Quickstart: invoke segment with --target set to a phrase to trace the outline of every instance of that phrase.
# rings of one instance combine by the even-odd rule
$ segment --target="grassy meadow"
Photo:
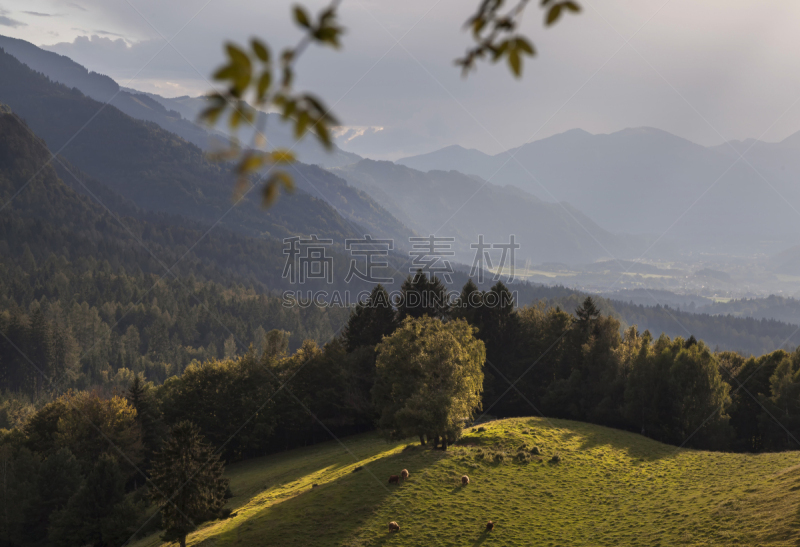
[[[538,418],[498,420],[466,431],[461,441],[446,452],[424,449],[413,443],[387,443],[375,434],[361,435],[228,466],[233,496],[228,505],[236,514],[229,519],[207,523],[190,536],[189,545],[315,546],[444,545],[450,546],[701,545],[797,545],[800,539],[800,454],[794,452],[750,455],[679,449],[632,433],[576,422]],[[398,486],[388,484],[387,478],[405,468],[411,472],[408,481]],[[137,547],[162,545],[156,534],[135,543]],[[388,521],[399,522],[400,533],[388,533]],[[496,523],[492,533],[483,530],[488,519]],[[470,476],[469,486],[459,484],[462,473]],[[550,461],[556,453],[561,457],[557,463]]]

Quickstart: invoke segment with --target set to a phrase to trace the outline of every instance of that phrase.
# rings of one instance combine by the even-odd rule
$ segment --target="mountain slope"
[[[747,159],[766,178],[767,182],[745,161],[739,161],[729,146],[707,148],[653,128],[627,129],[606,135],[593,135],[581,130],[574,130],[537,141],[489,157],[477,151],[465,151],[456,159],[448,148],[423,156],[401,159],[398,163],[430,169],[457,169],[486,177],[496,184],[513,184],[543,198],[569,202],[609,230],[636,233],[666,234],[667,238],[679,241],[684,247],[719,252],[773,252],[796,243],[800,227],[800,205],[800,190],[794,182],[800,174],[800,162],[790,140],[785,145],[760,143],[748,152]]]
[[[232,518],[205,524],[190,537],[189,545],[280,545],[284,546],[435,545],[790,545],[800,539],[797,511],[800,504],[800,473],[792,453],[752,454],[715,453],[675,448],[635,434],[582,423],[544,418],[522,418],[490,422],[482,433],[471,428],[459,444],[445,453],[397,443],[388,444],[374,435],[353,437],[230,466],[227,471],[234,496],[227,505],[237,513]],[[386,478],[404,468],[410,471],[409,479],[401,486],[386,485]],[[526,463],[515,459],[518,450],[539,447],[543,454]],[[133,544],[139,547],[162,545],[155,534]],[[389,520],[400,524],[399,534],[387,531]],[[563,458],[559,464],[546,463],[555,452]],[[471,484],[462,488],[459,478],[467,473]],[[494,453],[505,451],[505,460],[497,464]],[[487,520],[495,521],[495,531],[485,532]]]
[[[0,204],[3,208],[0,226],[0,244],[4,260],[22,262],[26,247],[37,262],[42,263],[54,257],[63,257],[70,261],[88,257],[98,261],[105,261],[129,273],[167,275],[164,267],[172,267],[172,273],[178,276],[191,276],[226,284],[248,284],[261,291],[289,288],[288,281],[281,278],[284,262],[282,242],[273,239],[245,237],[222,227],[208,233],[205,225],[179,216],[144,211],[62,159],[45,166],[50,154],[44,142],[36,137],[13,113],[1,113],[0,118]],[[334,265],[340,277],[344,277],[347,259],[332,248],[330,254],[335,257]],[[25,284],[25,278],[12,280]]]
[[[100,102],[108,102],[133,118],[156,123],[161,127],[204,149],[213,146],[214,142],[224,140],[227,134],[224,127],[220,126],[219,131],[209,130],[194,123],[198,118],[199,112],[206,106],[204,97],[169,99],[157,95],[120,87],[115,81],[107,76],[90,71],[63,55],[43,49],[23,40],[0,36],[0,47],[36,71],[41,72],[52,80],[78,89],[88,96]],[[276,146],[293,146],[301,160],[308,163],[332,166],[344,165],[359,160],[360,156],[337,149],[329,153],[309,138],[296,143],[289,127],[279,121],[277,116],[270,116],[267,135]]]
[[[258,120],[253,126],[260,124],[266,128],[266,134],[269,141],[272,146],[292,149],[302,163],[317,165],[327,168],[343,166],[359,161],[362,157],[354,153],[345,151],[334,145],[332,150],[325,150],[312,136],[307,135],[299,141],[294,136],[293,127],[282,119],[280,115],[260,112]],[[205,97],[188,97],[166,98],[152,93],[144,93],[144,95],[163,105],[167,109],[176,111],[189,120],[198,120],[200,113],[208,106]],[[255,127],[242,123],[236,136],[244,142],[252,142]],[[220,124],[215,127],[220,134],[233,135],[224,124]]]
[[[141,93],[124,90],[112,79],[107,76],[90,71],[67,57],[37,47],[29,42],[0,35],[0,47],[7,53],[13,56],[34,70],[43,74],[52,80],[63,84],[70,88],[76,88],[89,97],[103,103],[107,102],[130,116],[141,120],[150,121],[200,147],[209,147],[211,134],[173,110],[169,110],[155,100]]]
[[[631,253],[638,243],[632,239],[608,233],[571,205],[547,203],[515,187],[500,187],[458,172],[433,171],[426,173],[385,161],[363,160],[356,164],[332,170],[386,205],[390,212],[423,235],[451,236],[456,238],[455,249],[460,260],[471,265],[474,253],[469,244],[477,243],[479,234],[483,234],[488,243],[508,242],[512,233],[521,246],[515,256],[520,267],[527,259],[534,263],[553,261],[564,262],[587,262],[612,255],[622,257]]]
[[[154,124],[133,119],[112,106],[105,106],[65,86],[51,82],[6,53],[0,53],[0,69],[6,77],[0,80],[0,101],[5,102],[26,121],[36,134],[44,139],[51,150],[59,152],[79,168],[144,209],[178,214],[209,224],[221,220],[221,224],[246,235],[282,238],[293,235],[314,233],[341,241],[346,238],[363,236],[365,228],[342,216],[322,199],[301,191],[281,197],[280,206],[264,211],[260,206],[256,192],[233,209],[231,199],[233,180],[226,166],[209,162],[200,149]],[[380,217],[389,215],[367,197],[339,184],[358,212],[353,215],[378,225],[389,225]],[[298,166],[312,181],[327,174]],[[316,183],[333,188],[327,179]],[[402,229],[398,222],[393,228]]]

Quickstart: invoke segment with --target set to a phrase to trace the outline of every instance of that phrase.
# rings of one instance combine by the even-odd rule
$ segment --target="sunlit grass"
[[[798,506],[800,501],[800,467],[796,453],[750,455],[693,451],[664,445],[634,434],[571,421],[525,418],[486,423],[484,431],[470,429],[459,444],[446,453],[415,448],[404,451],[402,444],[388,444],[373,434],[346,439],[348,451],[336,442],[229,466],[233,498],[230,504],[238,516],[208,525],[191,537],[191,545],[284,545],[289,546],[448,545],[795,545],[799,538]],[[388,485],[387,478],[405,468],[412,474],[401,486]],[[535,445],[543,454],[517,459],[520,450],[528,454]],[[398,521],[401,532],[389,535],[387,522]],[[487,519],[497,524],[492,534],[484,531]],[[470,485],[460,486],[461,474],[470,475]],[[548,463],[554,453],[561,454],[561,463]],[[155,536],[139,545],[158,545]],[[495,453],[504,453],[503,463],[496,463]],[[356,465],[365,465],[364,471],[351,472]]]

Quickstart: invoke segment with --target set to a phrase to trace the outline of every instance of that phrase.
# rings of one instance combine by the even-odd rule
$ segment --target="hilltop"
[[[799,540],[800,468],[793,453],[751,454],[718,453],[676,448],[632,433],[576,422],[535,417],[499,420],[467,431],[458,445],[444,453],[401,443],[386,443],[372,433],[239,463],[228,468],[233,496],[228,505],[237,515],[207,524],[190,537],[189,545],[431,545],[789,545]],[[386,478],[404,468],[411,472],[408,482],[399,486],[387,485]],[[528,455],[535,445],[542,453],[522,462],[516,456],[521,449]],[[161,545],[155,534],[134,544],[138,547]],[[401,532],[389,535],[386,524],[393,519],[401,525]],[[494,533],[483,532],[486,520],[496,521]],[[472,483],[461,488],[458,478],[466,472]],[[561,455],[560,463],[548,462],[555,452]],[[503,462],[496,461],[495,453],[505,453]]]

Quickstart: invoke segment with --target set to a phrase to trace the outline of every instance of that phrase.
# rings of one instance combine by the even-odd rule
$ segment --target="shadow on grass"
[[[357,473],[349,473],[317,488],[308,489],[293,497],[266,507],[233,530],[225,531],[217,537],[221,544],[239,542],[244,545],[301,547],[318,546],[361,545],[365,543],[353,543],[354,539],[370,520],[383,504],[391,501],[391,497],[403,489],[405,485],[388,484],[387,480],[390,475],[398,475],[401,469],[408,468],[412,474],[405,484],[413,484],[425,469],[448,455],[443,452],[418,449],[389,455],[365,464],[365,468]],[[389,533],[387,520],[380,533],[370,538],[368,545],[380,545],[404,534],[404,523],[400,522],[401,532]]]
[[[326,476],[340,473],[344,468],[352,467],[357,463],[353,456],[361,460],[370,458],[377,452],[392,447],[378,438],[375,433],[366,433],[345,438],[346,449],[340,449],[337,441],[331,441],[235,463],[228,466],[226,470],[234,496],[231,500],[231,504],[246,503],[249,499],[265,490],[279,489],[316,473],[322,473],[315,481],[324,481]],[[417,445],[407,445],[402,453],[422,450]],[[331,447],[336,448],[332,453]]]
[[[568,427],[572,430],[567,436],[571,438],[579,437],[581,443],[578,450],[584,451],[600,447],[609,447],[625,454],[632,459],[639,459],[650,462],[673,456],[678,448],[632,432],[601,425],[561,420],[552,420],[556,422],[562,422],[564,427]]]
[[[481,534],[479,538],[473,543],[473,547],[474,546],[482,545],[490,536],[491,532],[487,531],[489,530],[484,530]]]

